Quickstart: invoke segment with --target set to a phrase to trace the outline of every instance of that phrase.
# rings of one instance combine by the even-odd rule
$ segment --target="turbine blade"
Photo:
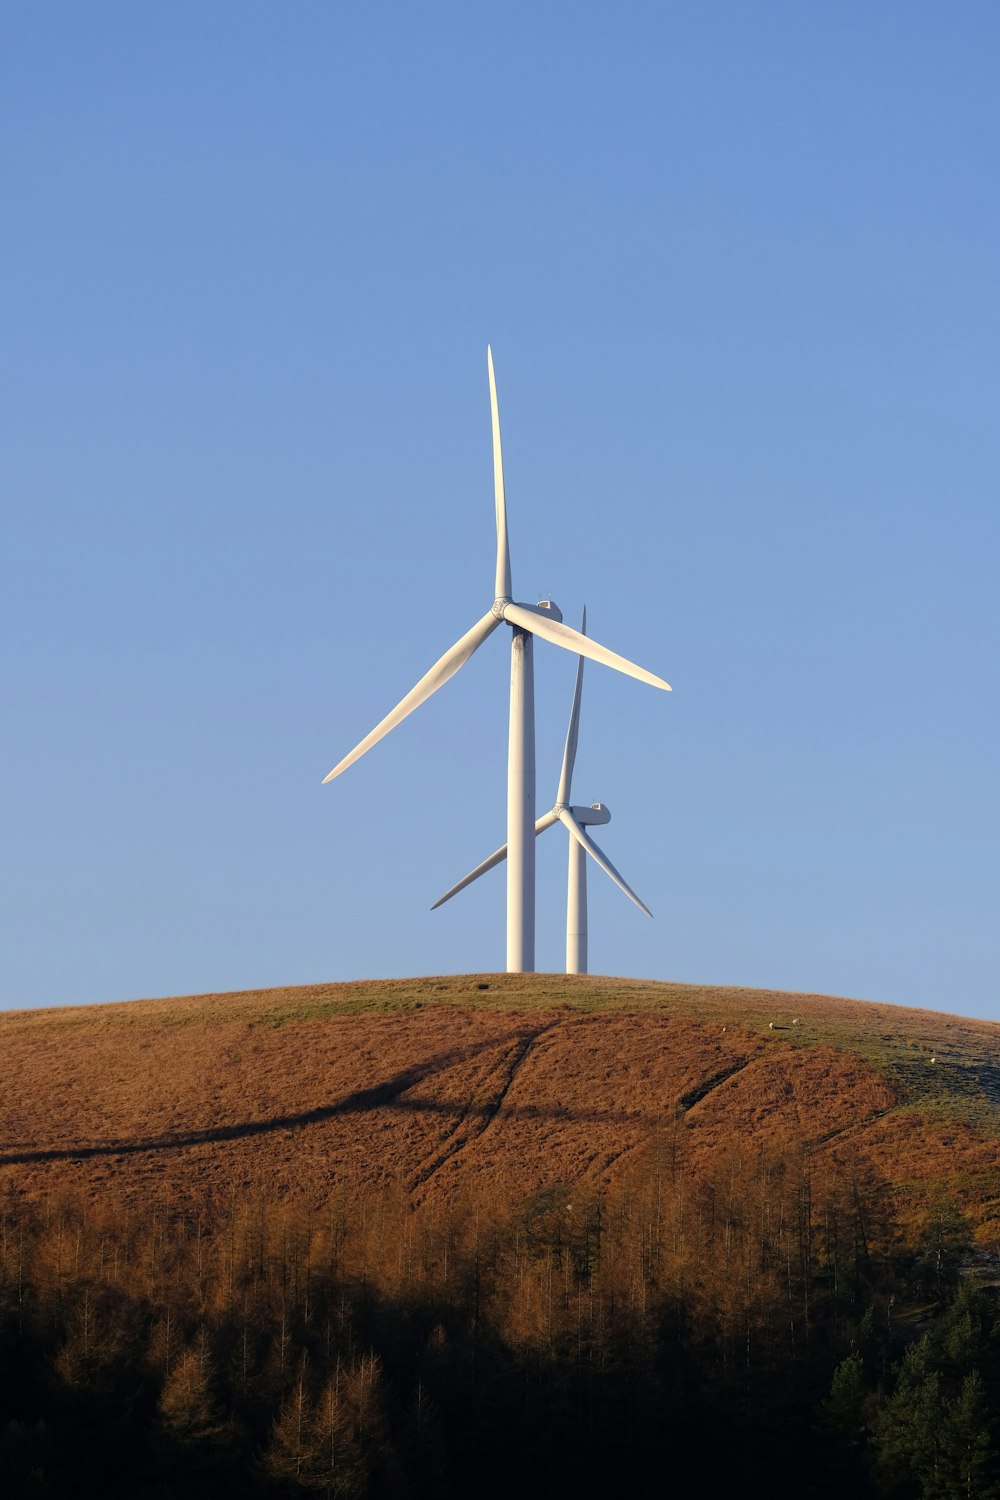
[[[505,859],[507,855],[506,843],[445,893],[432,905],[431,910],[437,909],[459,892]],[[559,820],[555,812],[550,812],[536,822],[535,829],[536,837]]]
[[[488,345],[488,368],[491,406],[497,545],[495,584],[495,598],[509,599],[511,594],[511,577],[507,526],[499,417],[494,368],[491,349]]]
[[[504,606],[503,612],[505,620],[566,649],[587,657],[654,686],[671,692],[669,683],[564,624],[553,619],[548,612],[522,603],[512,603]]]
[[[568,810],[564,809],[559,815],[560,820],[586,851],[623,892],[648,916],[652,917],[652,913],[645,904],[631,888],[596,843],[589,836]]]
[[[569,803],[571,798],[571,783],[577,750],[578,740],[580,708],[585,659],[581,654],[578,664],[574,696],[565,745],[564,754],[556,802],[561,805]],[[584,607],[582,621],[581,634],[586,635],[586,608]]]
[[[356,761],[450,679],[500,623],[491,611],[485,615],[448,651],[435,664],[403,699],[348,755],[344,757],[324,779],[324,784],[334,779]]]
[[[431,910],[437,909],[481,876],[506,859],[508,846],[505,844],[477,866],[433,903]]]

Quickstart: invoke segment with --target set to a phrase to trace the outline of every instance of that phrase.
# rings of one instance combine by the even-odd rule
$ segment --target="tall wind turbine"
[[[587,807],[571,805],[571,784],[578,743],[582,687],[585,659],[581,654],[578,664],[575,688],[556,799],[552,809],[534,824],[535,837],[560,822],[568,830],[569,856],[567,894],[566,973],[585,975],[588,971],[588,939],[586,859],[588,853],[639,909],[652,917],[651,912],[618,872],[586,830],[588,826],[607,824],[611,817],[610,810],[600,802]],[[509,847],[505,844],[446,892],[431,908],[436,909],[506,858]],[[586,613],[584,609],[581,630],[586,635]]]
[[[492,425],[497,545],[494,598],[489,611],[448,650],[389,714],[323,779],[327,783],[342,773],[449,680],[502,622],[512,627],[508,761],[507,878],[507,972],[534,970],[534,913],[535,909],[534,818],[535,778],[534,743],[533,639],[536,635],[560,647],[588,657],[669,692],[669,683],[563,624],[558,610],[513,601],[498,409],[492,351],[487,348]]]

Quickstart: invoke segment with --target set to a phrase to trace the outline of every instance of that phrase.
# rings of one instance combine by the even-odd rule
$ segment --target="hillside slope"
[[[1000,1025],[930,1012],[819,996],[586,977],[484,975],[328,985],[0,1014],[0,1188],[34,1199],[65,1191],[193,1211],[247,1193],[319,1206],[334,1194],[396,1184],[416,1203],[483,1190],[515,1199],[557,1182],[608,1183],[651,1141],[667,1142],[697,1176],[711,1172],[725,1158],[780,1151],[859,1176],[889,1194],[897,1219],[926,1215],[944,1198],[969,1216],[969,1228],[987,1249],[1000,1240]]]

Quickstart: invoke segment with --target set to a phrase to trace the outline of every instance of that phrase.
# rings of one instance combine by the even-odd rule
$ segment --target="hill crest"
[[[807,1154],[818,1170],[852,1171],[881,1186],[904,1217],[926,1215],[943,1193],[970,1217],[970,1231],[991,1246],[1000,1226],[1000,1024],[827,996],[586,976],[486,974],[303,986],[0,1014],[0,1185],[29,1198],[70,1191],[193,1210],[205,1203],[252,1192],[318,1207],[332,1196],[395,1185],[416,1204],[477,1191],[523,1196],[557,1182],[610,1183],[654,1138],[668,1136],[698,1178],[715,1169],[722,1156],[750,1152]]]

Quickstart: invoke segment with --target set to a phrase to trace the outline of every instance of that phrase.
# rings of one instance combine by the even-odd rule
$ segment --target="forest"
[[[844,1164],[819,1170],[807,1150],[733,1149],[697,1176],[685,1168],[682,1134],[664,1129],[632,1153],[609,1187],[557,1181],[521,1202],[504,1202],[485,1178],[477,1191],[417,1207],[399,1186],[344,1194],[316,1207],[244,1193],[208,1203],[200,1215],[133,1208],[106,1198],[9,1196],[0,1202],[0,1472],[7,1496],[315,1496],[376,1497],[675,1495],[738,1493],[751,1496],[1000,1497],[1000,1317],[994,1287],[965,1268],[966,1223],[942,1199],[917,1221],[895,1222],[885,1189]]]

